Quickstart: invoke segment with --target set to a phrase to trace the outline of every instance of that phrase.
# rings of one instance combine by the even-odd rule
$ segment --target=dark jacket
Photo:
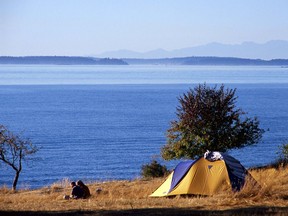
[[[84,185],[82,186],[81,187],[82,191],[83,189],[84,195],[83,193],[83,198],[87,198],[91,196],[89,188],[85,185]]]
[[[76,185],[76,187],[75,185],[72,189],[71,196],[72,194],[73,198],[78,199],[79,198],[83,198],[84,192],[80,187]]]

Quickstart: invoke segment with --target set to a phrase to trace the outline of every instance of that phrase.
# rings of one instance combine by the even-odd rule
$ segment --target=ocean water
[[[140,176],[141,166],[150,162],[152,158],[159,158],[160,150],[166,141],[166,131],[169,127],[170,121],[175,120],[175,113],[178,102],[177,98],[199,83],[216,84],[224,83],[228,88],[237,88],[237,106],[248,112],[248,116],[258,116],[262,128],[266,130],[262,140],[259,144],[236,150],[231,150],[230,154],[240,160],[245,167],[264,165],[273,162],[277,157],[278,146],[287,141],[288,115],[288,69],[279,67],[197,67],[189,66],[185,67],[167,66],[82,66],[8,65],[0,67],[0,123],[6,126],[12,131],[19,133],[28,138],[39,147],[39,152],[34,155],[34,159],[25,163],[19,181],[19,186],[33,188],[46,186],[66,178],[73,180],[81,179],[85,181],[102,181],[114,179],[134,179]],[[13,170],[0,163],[0,185],[5,184],[10,186],[14,176]],[[172,169],[178,161],[162,162]]]

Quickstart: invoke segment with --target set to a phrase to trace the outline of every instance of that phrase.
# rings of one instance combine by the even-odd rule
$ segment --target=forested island
[[[129,64],[133,64],[166,65],[212,65],[210,66],[217,65],[229,65],[234,66],[232,65],[238,66],[236,65],[251,66],[288,66],[288,59],[274,59],[270,60],[254,59],[237,58],[231,57],[180,57],[178,58],[173,58],[151,59],[142,59],[124,58],[123,60]]]
[[[126,65],[128,64],[124,61],[120,59],[108,58],[101,58],[85,57],[81,57],[59,56],[33,56],[19,57],[4,56],[0,57],[0,64],[44,64],[65,65]]]

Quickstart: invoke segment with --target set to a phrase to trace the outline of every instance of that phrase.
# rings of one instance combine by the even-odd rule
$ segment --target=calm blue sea
[[[152,158],[159,158],[160,150],[166,141],[165,133],[169,126],[169,122],[175,119],[175,113],[178,102],[177,98],[199,83],[216,84],[224,83],[226,87],[237,88],[237,106],[248,112],[248,117],[257,116],[266,132],[260,144],[229,152],[247,167],[269,164],[277,158],[278,146],[287,141],[288,119],[288,68],[274,67],[241,67],[145,66],[57,66],[35,65],[0,65],[0,123],[6,126],[11,130],[31,139],[40,149],[33,160],[26,163],[19,180],[19,187],[35,188],[49,185],[65,178],[73,180],[81,179],[85,181],[102,181],[114,179],[134,179],[140,176],[141,165],[150,162]],[[6,184],[10,186],[14,176],[13,171],[0,163],[0,185]],[[178,161],[164,162],[169,168],[173,168]]]

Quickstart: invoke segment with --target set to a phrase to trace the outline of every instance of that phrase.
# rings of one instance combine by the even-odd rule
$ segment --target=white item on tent
[[[211,151],[207,150],[204,154],[204,158],[209,161],[212,162],[219,160],[223,160],[223,157],[221,153],[216,151],[209,152]]]

